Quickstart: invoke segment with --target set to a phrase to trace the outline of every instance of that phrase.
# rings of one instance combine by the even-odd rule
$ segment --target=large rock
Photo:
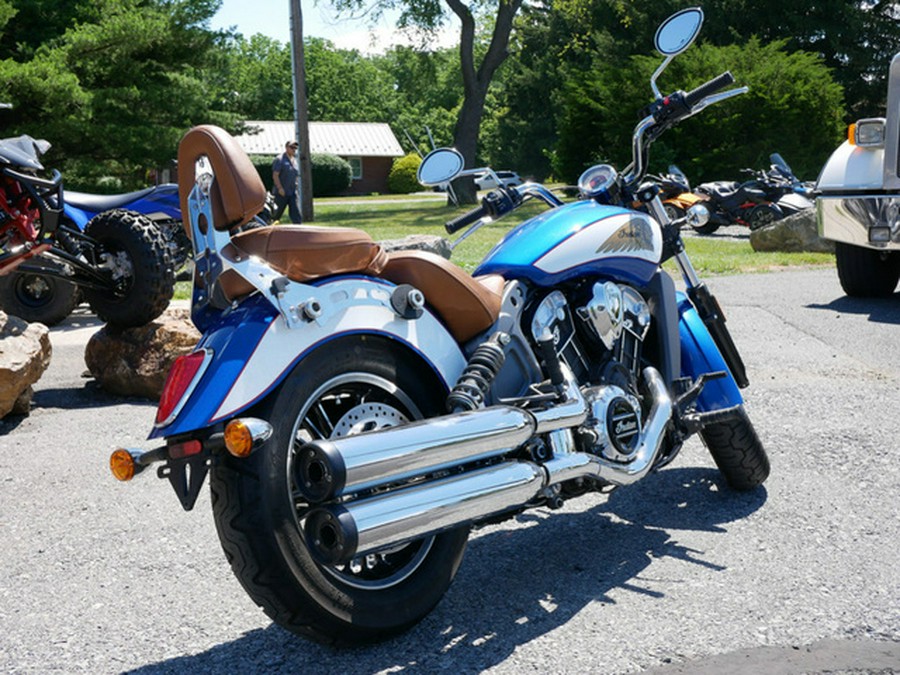
[[[807,252],[834,252],[834,242],[820,238],[817,231],[816,214],[815,208],[810,208],[776,221],[764,227],[750,233],[750,243],[754,251]]]
[[[91,374],[105,390],[118,395],[135,396],[159,399],[170,367],[179,356],[191,352],[201,336],[190,320],[190,313],[188,309],[170,308],[154,321],[142,327],[119,330],[111,329],[107,325],[92,336],[85,349],[85,362]]]
[[[33,393],[32,385],[37,382],[50,363],[52,352],[48,328],[41,323],[29,323],[17,317],[9,316],[0,309],[0,418],[12,413],[17,414],[28,414]]]
[[[379,243],[384,250],[389,252],[400,250],[420,250],[434,253],[443,257],[449,259],[452,251],[450,243],[447,239],[434,235],[409,235],[399,239],[381,241]]]

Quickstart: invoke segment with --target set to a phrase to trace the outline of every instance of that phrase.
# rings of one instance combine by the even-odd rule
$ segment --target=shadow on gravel
[[[87,380],[82,388],[68,388],[70,387],[40,389],[35,392],[32,405],[32,413],[41,408],[87,409],[92,408],[101,408],[118,405],[125,403],[144,404],[156,406],[156,402],[146,398],[136,397],[126,397],[110,394],[93,380]]]
[[[518,647],[565,624],[591,603],[627,602],[628,596],[610,591],[627,591],[664,599],[663,583],[641,576],[657,558],[669,557],[705,567],[711,575],[727,568],[704,557],[704,552],[684,547],[665,528],[727,532],[723,525],[753,513],[766,502],[765,489],[743,494],[728,491],[715,469],[668,469],[626,489],[615,491],[607,501],[580,513],[557,514],[542,509],[517,517],[524,528],[497,530],[472,540],[456,581],[433,613],[408,633],[384,644],[339,651],[304,641],[274,625],[250,632],[235,641],[212,648],[205,652],[149,665],[129,672],[143,674],[194,672],[291,672],[344,673],[405,672],[428,673],[452,667],[455,673],[476,673],[505,661]]]
[[[806,307],[813,309],[820,309],[838,313],[860,315],[868,315],[870,322],[895,325],[900,325],[900,294],[895,294],[887,298],[860,298],[840,297],[826,304],[810,304]]]

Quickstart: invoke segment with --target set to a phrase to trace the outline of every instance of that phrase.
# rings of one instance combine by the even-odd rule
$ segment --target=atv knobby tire
[[[86,226],[85,233],[98,245],[93,254],[98,266],[110,268],[105,270],[110,282],[109,289],[84,289],[85,298],[99,318],[114,326],[126,328],[145,325],[160,315],[168,305],[173,295],[175,276],[172,268],[165,236],[147,217],[135,212],[123,210],[113,210],[96,215]]]

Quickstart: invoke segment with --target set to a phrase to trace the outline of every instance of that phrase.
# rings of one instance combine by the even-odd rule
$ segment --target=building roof
[[[365,123],[309,122],[310,149],[312,153],[324,153],[347,157],[397,157],[405,155],[389,125],[385,123]],[[283,152],[286,141],[295,137],[294,121],[246,121],[248,132],[235,138],[248,155],[275,155]]]

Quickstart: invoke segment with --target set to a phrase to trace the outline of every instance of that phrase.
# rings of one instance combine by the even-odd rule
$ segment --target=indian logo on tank
[[[632,217],[608,237],[597,249],[596,253],[652,252],[654,248],[653,230],[648,221],[640,217]]]

